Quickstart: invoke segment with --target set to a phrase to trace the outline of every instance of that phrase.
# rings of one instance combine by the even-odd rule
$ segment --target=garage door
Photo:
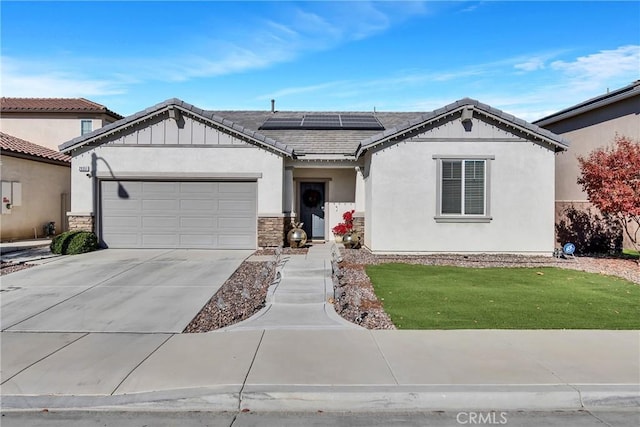
[[[200,248],[223,249],[255,249],[257,240],[257,182],[181,182],[147,181],[101,181],[101,220],[100,224],[102,240],[110,248]]]

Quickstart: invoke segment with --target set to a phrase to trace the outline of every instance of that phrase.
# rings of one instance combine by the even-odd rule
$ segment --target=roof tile
[[[110,115],[117,119],[124,117],[106,108],[105,106],[83,98],[16,98],[2,97],[0,101],[0,111],[4,113],[13,112],[55,112],[78,113],[101,113]]]
[[[4,151],[15,153],[24,154],[44,159],[53,160],[70,163],[71,157],[67,155],[50,149],[18,138],[2,132],[0,132],[0,148]]]

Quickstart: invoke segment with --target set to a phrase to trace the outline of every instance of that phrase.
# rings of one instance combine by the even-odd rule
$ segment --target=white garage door
[[[101,219],[100,224],[102,240],[110,248],[199,248],[222,249],[255,249],[257,242],[257,182],[179,182],[148,181],[101,181]]]

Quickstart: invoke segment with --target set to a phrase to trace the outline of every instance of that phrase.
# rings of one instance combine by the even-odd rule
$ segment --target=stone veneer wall
[[[277,217],[258,217],[258,247],[274,247],[288,244],[286,241],[286,236],[288,232],[292,227],[291,223],[292,219],[290,216],[281,216]]]
[[[359,234],[361,243],[364,244],[365,221],[364,214],[358,215],[360,214],[356,213],[353,218],[353,230]]]
[[[74,231],[78,230],[85,231],[94,232],[94,219],[93,215],[68,215],[69,231]]]

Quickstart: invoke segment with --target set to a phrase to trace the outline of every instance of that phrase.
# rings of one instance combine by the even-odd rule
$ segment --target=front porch
[[[258,246],[262,247],[277,246],[281,244],[287,245],[286,236],[291,227],[292,222],[302,222],[309,241],[329,242],[336,240],[331,228],[343,221],[342,216],[344,212],[354,210],[354,228],[362,237],[364,233],[365,189],[362,167],[352,162],[328,162],[292,161],[285,165],[283,179],[283,211],[281,215],[271,216],[258,216]]]

